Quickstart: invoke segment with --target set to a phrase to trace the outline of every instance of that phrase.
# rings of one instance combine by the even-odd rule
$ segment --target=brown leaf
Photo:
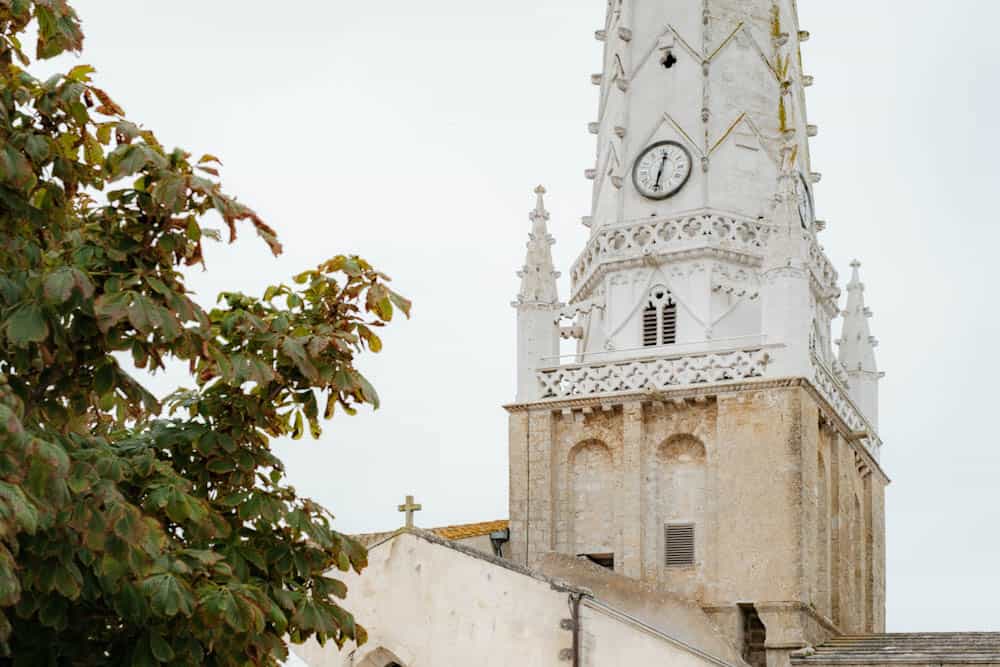
[[[124,116],[125,112],[121,107],[114,102],[106,92],[99,88],[94,86],[90,86],[89,91],[90,89],[102,104],[95,110],[99,113],[109,116]]]

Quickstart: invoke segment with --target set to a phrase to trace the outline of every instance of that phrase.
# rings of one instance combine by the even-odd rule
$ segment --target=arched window
[[[666,287],[659,286],[652,289],[650,299],[643,313],[643,347],[653,347],[676,344],[677,340],[677,304],[671,293]]]

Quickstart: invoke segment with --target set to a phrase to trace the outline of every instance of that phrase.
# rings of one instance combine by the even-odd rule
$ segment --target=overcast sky
[[[566,271],[584,243],[590,188],[582,173],[593,164],[595,145],[585,126],[596,116],[597,96],[588,76],[600,69],[600,48],[592,32],[603,24],[604,0],[466,0],[350,2],[346,0],[74,0],[89,36],[82,61],[98,67],[98,80],[135,119],[156,131],[164,144],[222,156],[226,186],[276,226],[288,251],[276,261],[250,232],[236,245],[209,249],[209,271],[190,276],[206,306],[220,289],[256,292],[340,252],[360,253],[396,279],[396,288],[415,300],[414,320],[392,325],[382,354],[361,363],[385,400],[381,412],[331,423],[323,440],[281,446],[294,485],[334,510],[343,531],[373,531],[402,525],[394,507],[410,492],[425,506],[417,521],[424,527],[507,517],[507,404],[514,396],[514,272],[523,262],[532,187],[547,185],[558,266]],[[889,624],[894,631],[1000,629],[1000,449],[996,433],[999,320],[995,303],[998,177],[1000,82],[1000,4],[993,0],[800,0],[803,27],[814,37],[804,48],[805,68],[817,78],[809,93],[810,122],[821,126],[813,145],[813,167],[825,177],[817,189],[818,215],[831,223],[822,240],[844,277],[854,256],[862,260],[875,333],[882,340],[884,466],[894,482],[887,495]],[[158,378],[161,390],[184,377]]]

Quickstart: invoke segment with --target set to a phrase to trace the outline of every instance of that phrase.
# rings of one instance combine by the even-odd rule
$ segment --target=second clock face
[[[660,200],[671,197],[682,189],[690,177],[692,168],[692,158],[687,149],[680,144],[672,141],[667,141],[654,144],[646,149],[636,162],[633,174],[634,184],[641,195],[649,199]]]

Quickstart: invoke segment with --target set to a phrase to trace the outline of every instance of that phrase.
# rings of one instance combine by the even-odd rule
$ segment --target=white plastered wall
[[[346,646],[342,652],[331,644],[323,648],[313,642],[292,649],[298,657],[312,667],[367,667],[386,655],[406,667],[439,667],[474,664],[478,667],[548,667],[562,663],[559,656],[573,645],[573,633],[561,625],[570,615],[571,591],[538,575],[506,566],[436,540],[405,532],[370,550],[370,565],[363,575],[345,577],[350,592],[345,604],[369,633],[369,642],[363,647]],[[587,597],[580,607],[581,629],[581,665],[607,667],[646,664],[669,664],[681,667],[725,666],[722,662],[694,652],[600,604],[588,604]]]

